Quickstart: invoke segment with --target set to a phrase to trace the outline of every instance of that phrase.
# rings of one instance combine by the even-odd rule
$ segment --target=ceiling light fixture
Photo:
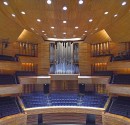
[[[123,3],[122,1],[122,6],[126,5],[127,2],[125,0]]]
[[[51,0],[47,0],[47,4],[51,4]]]
[[[84,32],[89,32],[87,30]]]
[[[4,5],[6,5],[7,7],[8,3],[9,2],[4,1],[4,3],[3,1]]]
[[[37,19],[37,22],[41,22],[41,20],[39,19]]]
[[[34,31],[34,28],[32,28],[30,29]]]
[[[106,15],[110,12],[104,12],[105,16]]]
[[[67,23],[67,21],[63,21],[63,23]]]
[[[83,36],[85,35],[84,33]]]
[[[98,30],[98,28],[95,28],[95,30]]]
[[[67,10],[67,7],[65,6],[64,5],[63,10]]]
[[[75,29],[78,29],[80,27],[76,26]]]
[[[46,36],[48,34],[43,34]]]
[[[63,32],[64,36],[66,33],[67,32]]]
[[[43,29],[42,32],[45,32]]]
[[[117,17],[118,15],[119,14],[115,14],[114,17]]]
[[[79,4],[83,4],[83,0],[79,0]]]
[[[83,39],[81,38],[65,38],[65,36],[62,40],[62,38],[47,38],[47,40],[52,41],[78,41]]]
[[[25,15],[25,13],[26,12],[22,11],[21,14]]]
[[[89,19],[89,22],[92,22],[93,20],[94,19]]]
[[[17,15],[13,14],[11,15],[14,17]]]
[[[53,25],[51,28],[52,29],[54,29]]]

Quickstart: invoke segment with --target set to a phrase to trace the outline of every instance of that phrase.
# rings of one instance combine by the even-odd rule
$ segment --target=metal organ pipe
[[[55,43],[51,43],[50,46],[50,62],[54,63],[52,65],[51,63],[50,69],[50,73],[61,74],[78,74],[79,72],[79,68],[78,64],[73,64],[75,63],[73,62],[78,63],[78,46],[77,42],[76,44],[72,42],[71,43],[69,42],[59,42]]]

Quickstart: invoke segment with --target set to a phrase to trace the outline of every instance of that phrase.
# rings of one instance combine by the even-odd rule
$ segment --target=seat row
[[[113,97],[111,100],[111,102],[108,109],[107,108],[107,112],[114,114],[120,115],[123,116],[130,118],[130,97]]]
[[[34,76],[37,74],[35,72],[31,71],[16,71],[15,74],[0,74],[0,85],[11,84],[19,84],[18,76]]]
[[[32,108],[34,105],[34,107],[49,106],[81,106],[94,107],[103,108],[108,98],[107,96],[100,94],[84,95],[84,96],[76,94],[64,94],[66,93],[53,94],[47,95],[39,93],[40,94],[36,93],[36,96],[33,92],[33,94],[30,94],[21,96],[21,98],[26,108]]]
[[[16,114],[23,112],[22,111],[16,98],[14,97],[0,97],[0,118],[7,116],[8,116]]]
[[[19,61],[19,56],[24,56],[35,57],[30,55],[17,54],[14,56],[2,55],[0,55],[0,60],[7,61]]]
[[[130,84],[130,74],[116,74],[112,76],[111,79],[110,83],[113,84]]]

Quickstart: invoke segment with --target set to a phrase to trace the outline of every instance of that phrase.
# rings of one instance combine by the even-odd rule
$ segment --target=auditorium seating
[[[49,95],[43,94],[43,92],[39,92],[37,93],[26,94],[22,96],[21,97],[21,98],[26,108],[38,107],[47,106],[78,106],[93,107],[104,108],[104,106],[106,102],[108,97],[106,95],[98,94],[87,94],[83,96],[84,95],[79,95],[76,93],[52,93]]]
[[[130,60],[130,52],[121,52],[117,54],[119,55],[118,56],[114,56],[112,57],[112,61],[117,61]]]
[[[7,116],[8,116],[20,113],[22,112],[20,107],[19,106],[19,105],[16,98],[14,97],[0,97],[0,118]]]
[[[33,71],[16,71],[15,74],[17,76],[36,76],[37,74]]]
[[[18,58],[16,57],[5,55],[0,55],[0,60],[7,61],[18,61]]]
[[[116,74],[112,76],[110,82],[112,84],[130,84],[130,74]]]
[[[111,100],[111,102],[108,109],[107,108],[107,112],[114,114],[120,115],[123,116],[130,118],[130,97],[113,97]]]
[[[35,93],[37,92],[29,94],[23,94],[25,95],[21,96],[21,98],[26,108],[38,107],[47,106],[47,95],[46,95],[41,92],[39,92]]]
[[[90,93],[87,93],[86,95],[82,97],[82,105],[81,103],[82,106],[93,107],[104,108],[106,102],[108,98],[107,96],[103,94],[99,94],[93,93],[94,94]]]
[[[15,54],[15,57],[19,58],[17,57],[22,56],[32,57],[36,57],[33,55],[31,55],[27,54],[29,55],[25,54]]]
[[[11,84],[17,84],[16,78],[15,75],[4,74],[0,74],[0,85]]]
[[[96,71],[91,74],[94,76],[112,76],[113,74],[113,72],[111,71]]]
[[[78,100],[78,94],[76,93],[55,93],[51,94],[49,98],[51,101],[51,105],[54,106],[77,106]]]

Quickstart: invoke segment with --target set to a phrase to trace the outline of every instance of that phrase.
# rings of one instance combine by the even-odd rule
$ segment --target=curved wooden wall
[[[22,114],[18,114],[10,116],[5,117],[0,119],[0,125],[26,125],[27,123],[27,115],[25,114],[20,113]]]
[[[103,125],[130,125],[130,119],[122,116],[116,115],[114,114],[106,113],[102,115],[103,119]]]

